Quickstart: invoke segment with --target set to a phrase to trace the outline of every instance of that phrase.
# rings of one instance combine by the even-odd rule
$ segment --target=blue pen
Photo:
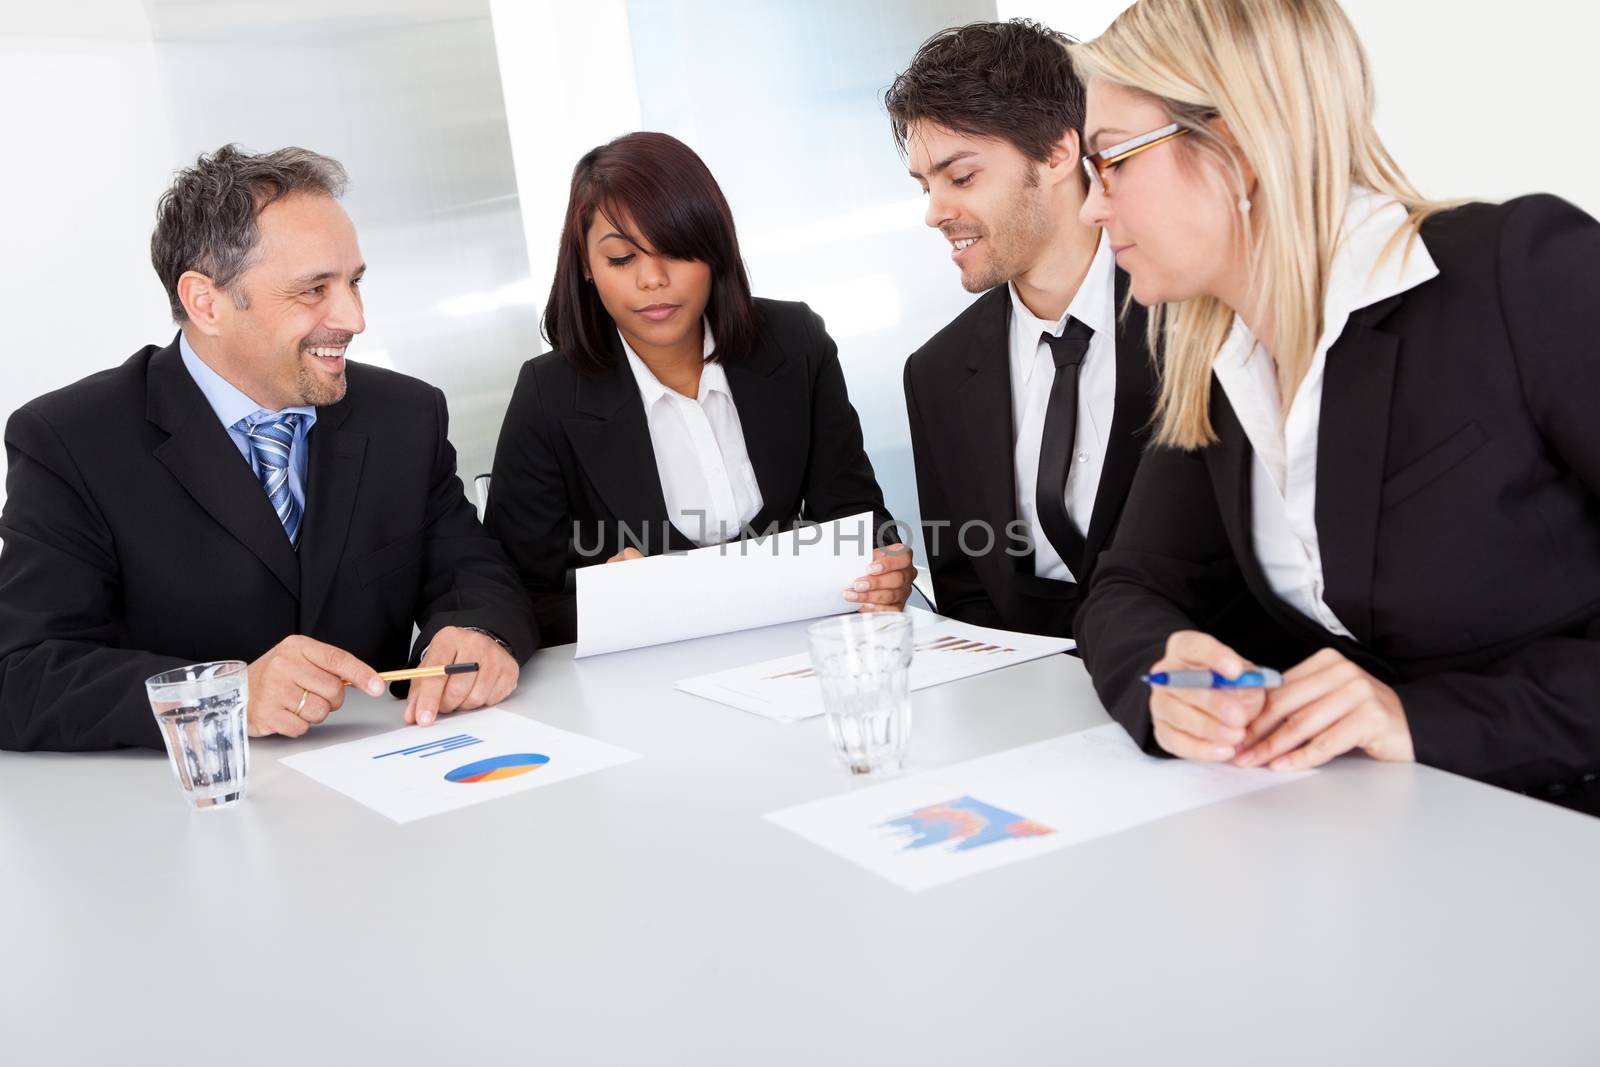
[[[1198,670],[1186,670],[1152,673],[1140,679],[1149,685],[1195,689],[1276,688],[1282,686],[1282,674],[1276,670],[1263,668],[1257,670],[1247,671],[1232,679],[1214,671]]]

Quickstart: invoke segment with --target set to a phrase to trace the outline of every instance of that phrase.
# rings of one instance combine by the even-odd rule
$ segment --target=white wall
[[[1392,153],[1426,196],[1500,200],[1531,192],[1553,192],[1600,216],[1600,175],[1590,126],[1595,94],[1595,37],[1600,21],[1594,4],[1557,0],[1450,0],[1449,4],[1404,0],[1347,0],[1345,7],[1367,47],[1377,88],[1379,129]]]
[[[0,204],[5,205],[0,237],[0,318],[6,330],[6,355],[0,365],[0,419],[31,397],[122,361],[144,343],[169,339],[173,332],[163,291],[150,265],[148,248],[156,198],[169,182],[173,157],[155,54],[141,9],[135,3],[132,16],[108,26],[100,36],[58,36],[54,24],[42,34],[11,34],[0,17],[0,139],[7,161],[0,168]],[[0,477],[6,463],[0,451]]]
[[[1600,169],[1592,163],[1597,153],[1588,129],[1595,92],[1595,40],[1600,18],[1595,5],[1562,0],[1343,0],[1343,5],[1366,46],[1377,90],[1377,126],[1392,154],[1424,195],[1443,199],[1464,198],[1499,200],[1530,192],[1553,192],[1600,216]],[[1084,40],[1097,36],[1127,4],[1121,0],[999,0],[1001,17],[1030,17]]]
[[[551,285],[572,170],[583,153],[596,145],[641,127],[626,0],[587,0],[582,5],[548,0],[490,0],[509,140],[513,155],[521,217],[530,264],[530,288],[542,313]],[[557,41],[604,41],[604,77],[595,77],[594,51],[586,48],[551,47]]]

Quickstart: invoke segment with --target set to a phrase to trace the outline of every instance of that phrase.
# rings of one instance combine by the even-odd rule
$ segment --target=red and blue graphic
[[[472,784],[507,779],[531,772],[549,763],[549,757],[543,754],[524,753],[497,756],[481,760],[455,768],[444,775],[446,781],[461,784]]]
[[[966,851],[1003,841],[1051,834],[1055,832],[1052,828],[1020,815],[988,804],[969,796],[964,796],[924,807],[884,823],[882,827],[910,836],[903,850],[943,846],[953,852]]]

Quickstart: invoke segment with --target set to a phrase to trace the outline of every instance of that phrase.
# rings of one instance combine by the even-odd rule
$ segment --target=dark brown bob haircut
[[[1069,129],[1083,135],[1085,91],[1066,50],[1076,40],[1029,19],[1015,19],[1004,22],[979,22],[940,31],[921,45],[909,66],[885,92],[884,99],[898,149],[905,155],[911,124],[921,122],[964,135],[1005,140],[1033,162],[1043,162]]]
[[[759,323],[730,208],[711,172],[693,150],[673,136],[657,132],[634,132],[588,151],[575,167],[559,248],[557,266],[543,321],[544,338],[581,373],[595,376],[609,369],[616,360],[615,323],[605,309],[594,285],[586,280],[587,234],[598,211],[628,240],[674,259],[704,262],[711,268],[712,282],[706,314],[715,342],[714,360],[732,363],[752,350]],[[637,233],[629,232],[624,223],[637,227]]]

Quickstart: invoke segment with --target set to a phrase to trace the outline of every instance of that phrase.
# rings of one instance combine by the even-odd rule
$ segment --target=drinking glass
[[[907,752],[911,729],[909,670],[912,658],[912,620],[903,613],[857,613],[822,620],[807,627],[811,661],[822,690],[829,733],[838,756],[852,774],[882,774],[900,771]]]
[[[146,679],[147,694],[183,796],[196,809],[213,809],[229,805],[244,797],[249,762],[247,724],[248,694],[248,665],[241,661],[225,661],[185,666]]]

